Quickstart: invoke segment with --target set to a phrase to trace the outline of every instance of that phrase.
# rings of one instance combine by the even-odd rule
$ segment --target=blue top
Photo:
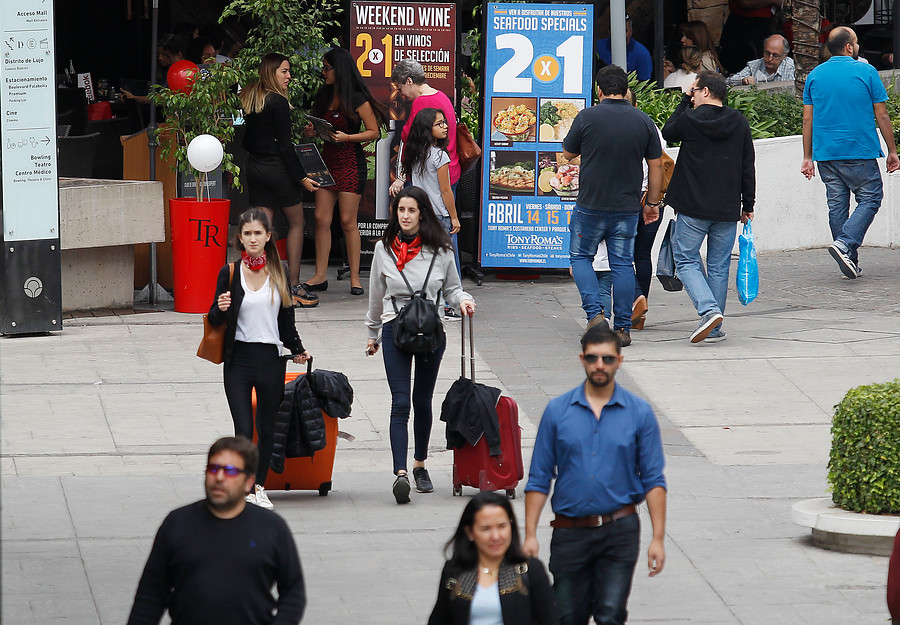
[[[851,159],[873,159],[883,156],[874,117],[873,104],[887,101],[887,93],[877,71],[870,65],[847,56],[833,56],[827,61],[819,65],[809,74],[804,89],[803,104],[813,106],[812,141],[812,156],[814,161],[846,160]]]
[[[633,38],[626,45],[626,50],[627,72],[636,71],[638,80],[642,81],[649,80],[652,76],[653,64],[651,56],[648,49]],[[599,58],[608,65],[612,64],[611,57],[611,42],[610,38],[597,40],[595,49]]]
[[[499,584],[495,582],[490,587],[484,587],[476,583],[476,589],[471,602],[470,610],[469,625],[504,625],[499,589]]]
[[[574,517],[608,514],[626,505],[643,502],[646,493],[657,486],[667,487],[663,471],[665,463],[658,422],[648,403],[616,384],[613,394],[597,419],[587,402],[583,384],[552,400],[544,411],[535,442],[526,490],[549,493],[552,480],[556,479],[551,502],[553,512]]]

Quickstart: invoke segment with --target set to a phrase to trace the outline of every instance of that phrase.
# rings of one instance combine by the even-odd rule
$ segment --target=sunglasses
[[[598,360],[602,359],[603,363],[607,365],[611,365],[617,362],[619,357],[616,355],[604,355],[602,356],[594,354],[583,354],[582,356],[584,361],[589,364],[594,364],[598,362]]]
[[[208,464],[206,468],[207,473],[211,475],[217,475],[220,471],[224,471],[225,475],[229,477],[235,477],[243,473],[249,473],[246,470],[241,468],[230,465]]]
[[[331,67],[333,66],[323,65],[322,70],[325,74],[326,73],[333,70],[335,68]]]

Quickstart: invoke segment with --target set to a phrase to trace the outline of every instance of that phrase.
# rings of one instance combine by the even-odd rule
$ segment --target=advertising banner
[[[484,70],[485,82],[481,246],[481,264],[486,267],[530,267],[560,268],[569,266],[569,218],[578,194],[580,159],[566,160],[562,152],[562,142],[578,112],[591,105],[593,12],[591,5],[557,4],[511,4],[489,3],[487,7]]]
[[[404,59],[415,59],[423,65],[427,83],[455,101],[456,51],[456,3],[426,3],[353,0],[350,7],[350,26],[349,49],[364,80],[375,98],[387,106],[398,133],[402,127],[409,106],[401,98],[399,91],[392,90],[390,77],[395,64]],[[369,180],[359,211],[359,227],[363,240],[363,255],[371,255],[374,244],[366,244],[365,239],[380,237],[388,219],[390,174],[393,155],[390,148],[390,139],[384,139],[376,143],[374,180]]]

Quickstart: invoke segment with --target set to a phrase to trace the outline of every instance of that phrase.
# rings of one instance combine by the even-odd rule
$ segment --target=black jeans
[[[635,290],[634,299],[636,299],[643,294],[649,301],[649,294],[653,273],[653,265],[651,257],[651,251],[665,211],[661,210],[659,219],[649,224],[644,224],[643,219],[638,220],[637,233],[635,239],[634,250]]]
[[[411,406],[414,413],[413,429],[414,435],[414,460],[426,461],[433,418],[432,406],[434,389],[446,343],[446,339],[438,349],[428,354],[414,354],[397,349],[393,342],[393,321],[384,324],[382,330],[382,349],[384,365],[392,398],[389,430],[394,472],[407,469],[408,437],[408,423]],[[412,385],[412,364],[415,360],[415,381]]]
[[[593,615],[596,625],[623,625],[627,618],[627,603],[639,550],[640,523],[638,514],[633,514],[596,528],[554,529],[551,540],[549,568],[554,577],[554,588],[561,625],[587,625],[589,617]]]
[[[251,400],[251,390],[255,387],[257,396],[256,429],[258,437],[259,463],[256,475],[256,484],[264,485],[273,449],[274,425],[278,407],[283,397],[285,382],[286,361],[280,357],[278,347],[272,344],[250,343],[235,341],[230,362],[225,363],[223,375],[225,391],[235,428],[235,436],[243,436],[252,440],[254,424]]]

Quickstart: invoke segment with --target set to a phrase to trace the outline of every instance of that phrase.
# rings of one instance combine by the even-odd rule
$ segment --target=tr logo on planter
[[[211,223],[211,220],[207,219],[189,219],[189,222],[197,222],[197,235],[195,241],[203,241],[203,247],[210,247],[210,240],[215,247],[223,247],[217,240],[216,237],[219,231],[219,227]]]
[[[27,279],[24,284],[24,290],[27,296],[31,298],[37,298],[42,293],[43,287],[42,281],[38,278],[33,276]]]

